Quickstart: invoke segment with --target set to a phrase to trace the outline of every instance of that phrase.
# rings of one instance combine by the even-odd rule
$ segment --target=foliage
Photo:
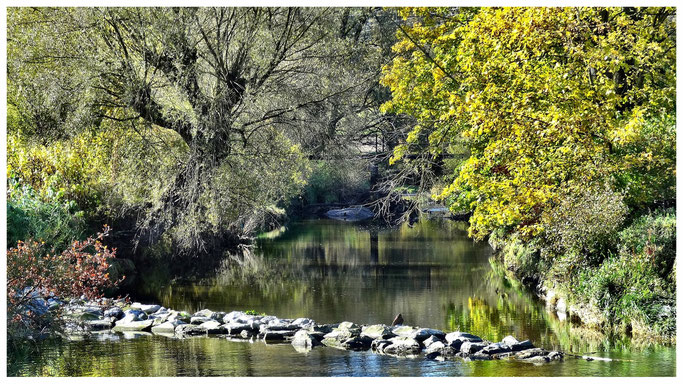
[[[69,248],[60,253],[51,252],[45,248],[45,243],[33,240],[19,241],[16,246],[7,250],[7,310],[8,326],[12,328],[40,330],[48,319],[47,313],[39,313],[34,302],[49,297],[56,297],[62,299],[84,296],[88,299],[101,298],[102,290],[118,283],[109,279],[108,270],[110,260],[115,257],[116,250],[108,248],[101,243],[102,239],[109,234],[109,228],[105,226],[103,232],[94,237],[90,237],[84,241],[74,241]]]
[[[545,237],[548,248],[557,254],[567,253],[582,254],[588,256],[595,256],[599,255],[615,242],[614,234],[621,226],[628,211],[621,194],[615,192],[608,186],[595,186],[590,186],[576,194],[563,197],[555,207],[546,214],[550,216],[546,220],[548,224]]]
[[[401,11],[404,19],[411,21],[398,32],[401,40],[394,48],[398,55],[390,66],[385,67],[383,83],[391,88],[393,99],[383,106],[384,111],[411,114],[419,121],[404,143],[394,151],[394,162],[424,147],[435,156],[462,142],[472,151],[452,182],[438,197],[453,200],[451,208],[473,208],[470,231],[472,236],[481,239],[497,228],[519,233],[527,239],[543,234],[549,225],[544,214],[567,196],[580,194],[587,185],[612,183],[619,177],[618,190],[631,203],[648,203],[671,195],[674,172],[673,141],[646,144],[646,137],[671,137],[675,100],[675,48],[673,10],[662,8],[491,8],[455,10],[426,8]],[[662,184],[653,183],[658,173],[663,173]],[[630,179],[642,180],[631,184]]]
[[[7,159],[7,177],[15,179],[23,185],[31,187],[39,199],[46,200],[52,199],[56,196],[74,201],[86,210],[92,210],[102,204],[101,199],[103,191],[101,180],[108,167],[108,142],[104,136],[84,133],[70,140],[62,140],[54,142],[49,145],[38,143],[17,132],[16,126],[10,124],[7,139],[8,148]]]
[[[10,179],[8,184],[7,199],[7,245],[12,245],[30,239],[35,239],[43,244],[44,248],[56,253],[66,249],[73,239],[80,239],[85,231],[85,222],[83,216],[83,212],[79,210],[75,202],[63,199],[59,193],[55,193],[50,190],[47,196],[50,202],[45,202],[38,197],[32,187],[20,184],[14,179]]]
[[[393,42],[389,24],[376,22],[395,17],[392,13],[374,9],[258,8],[11,8],[8,12],[8,124],[12,133],[48,146],[46,157],[20,155],[13,168],[34,177],[37,191],[53,177],[68,194],[74,185],[92,187],[101,193],[94,205],[108,215],[136,214],[138,234],[153,243],[168,232],[183,251],[204,249],[209,240],[248,232],[268,214],[266,207],[283,207],[302,190],[308,171],[307,157],[347,155],[373,138],[385,137],[391,119],[378,113],[376,107],[385,95],[377,85],[378,69]],[[43,161],[51,164],[54,143],[67,143],[93,130],[91,137],[102,138],[109,145],[93,157],[86,156],[79,175],[63,174],[62,170],[30,173],[30,164]],[[103,168],[98,162],[102,154],[107,161]]]
[[[307,203],[311,204],[320,203],[326,204],[333,203],[342,203],[352,201],[365,192],[369,191],[369,174],[368,169],[369,165],[366,161],[350,160],[322,160],[312,163],[312,170],[308,179],[304,194]]]

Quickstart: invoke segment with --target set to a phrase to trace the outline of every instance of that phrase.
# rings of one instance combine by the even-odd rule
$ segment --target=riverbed
[[[38,343],[38,353],[9,361],[8,375],[88,376],[449,376],[671,376],[675,374],[675,347],[636,344],[629,341],[580,336],[568,321],[561,321],[530,293],[497,274],[489,262],[491,250],[487,244],[474,242],[466,237],[466,223],[443,220],[423,221],[391,228],[326,220],[312,220],[292,224],[285,228],[260,236],[254,249],[227,256],[217,269],[206,276],[164,284],[142,284],[131,294],[134,300],[191,312],[206,308],[216,311],[251,310],[284,318],[310,317],[319,323],[349,321],[361,324],[389,323],[401,312],[406,324],[452,331],[466,331],[490,340],[499,340],[508,335],[530,340],[536,345],[547,349],[610,358],[618,361],[589,361],[567,357],[562,361],[539,365],[507,361],[431,361],[423,358],[403,359],[366,352],[351,352],[318,347],[306,354],[298,353],[289,344],[267,345],[262,342],[234,342],[215,337],[177,339],[154,335],[127,335],[115,333],[58,342]]]

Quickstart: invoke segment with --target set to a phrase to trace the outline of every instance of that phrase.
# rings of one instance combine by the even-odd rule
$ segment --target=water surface
[[[561,322],[530,294],[495,273],[489,262],[492,250],[484,243],[475,243],[466,237],[466,224],[449,221],[426,221],[394,228],[317,220],[293,224],[283,230],[262,236],[253,251],[228,256],[217,271],[201,279],[164,284],[146,284],[134,294],[134,299],[190,312],[205,308],[217,311],[253,310],[286,318],[310,317],[321,323],[351,321],[362,324],[390,323],[397,313],[402,313],[407,324],[441,329],[445,331],[467,331],[496,342],[507,335],[531,340],[535,345],[576,354],[590,353],[619,360],[611,362],[589,361],[572,358],[540,366],[510,361],[431,361],[421,358],[409,359],[378,355],[371,352],[349,352],[319,347],[306,354],[297,353],[289,344],[266,345],[261,342],[231,342],[214,336],[179,340],[161,336],[108,334],[67,342],[41,342],[38,354],[9,362],[9,375],[124,376],[489,376],[668,376],[675,374],[675,351],[674,347],[634,345],[628,341],[578,336],[567,322]]]

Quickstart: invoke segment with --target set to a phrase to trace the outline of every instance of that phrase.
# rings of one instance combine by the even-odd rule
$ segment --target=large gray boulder
[[[529,349],[534,348],[533,344],[529,340],[519,341],[512,336],[507,336],[500,342],[510,347],[512,351],[516,352]]]
[[[205,322],[212,321],[210,317],[197,316],[193,316],[190,320],[190,324],[198,325],[201,324]]]

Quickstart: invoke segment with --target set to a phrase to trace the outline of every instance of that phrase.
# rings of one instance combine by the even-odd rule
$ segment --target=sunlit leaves
[[[563,196],[573,195],[594,184],[613,183],[630,203],[642,204],[670,196],[671,177],[663,184],[641,183],[634,181],[652,174],[648,165],[659,164],[659,170],[671,176],[674,171],[672,151],[647,149],[643,137],[647,120],[657,120],[660,124],[649,124],[651,134],[663,138],[674,123],[660,116],[672,114],[675,102],[675,51],[673,10],[658,8],[627,9],[577,8],[483,8],[479,10],[405,9],[399,12],[408,23],[397,35],[403,40],[396,45],[397,58],[385,68],[383,82],[391,88],[393,99],[382,107],[385,111],[412,115],[418,120],[419,132],[429,132],[429,152],[438,153],[445,148],[444,143],[464,142],[472,155],[457,172],[453,181],[438,197],[448,202],[453,210],[473,209],[470,234],[481,239],[497,228],[518,232],[526,238],[542,235],[547,227],[543,213],[552,210]],[[424,150],[407,140],[395,150],[394,158],[398,160],[411,151]],[[673,140],[668,140],[668,147],[673,148]]]

